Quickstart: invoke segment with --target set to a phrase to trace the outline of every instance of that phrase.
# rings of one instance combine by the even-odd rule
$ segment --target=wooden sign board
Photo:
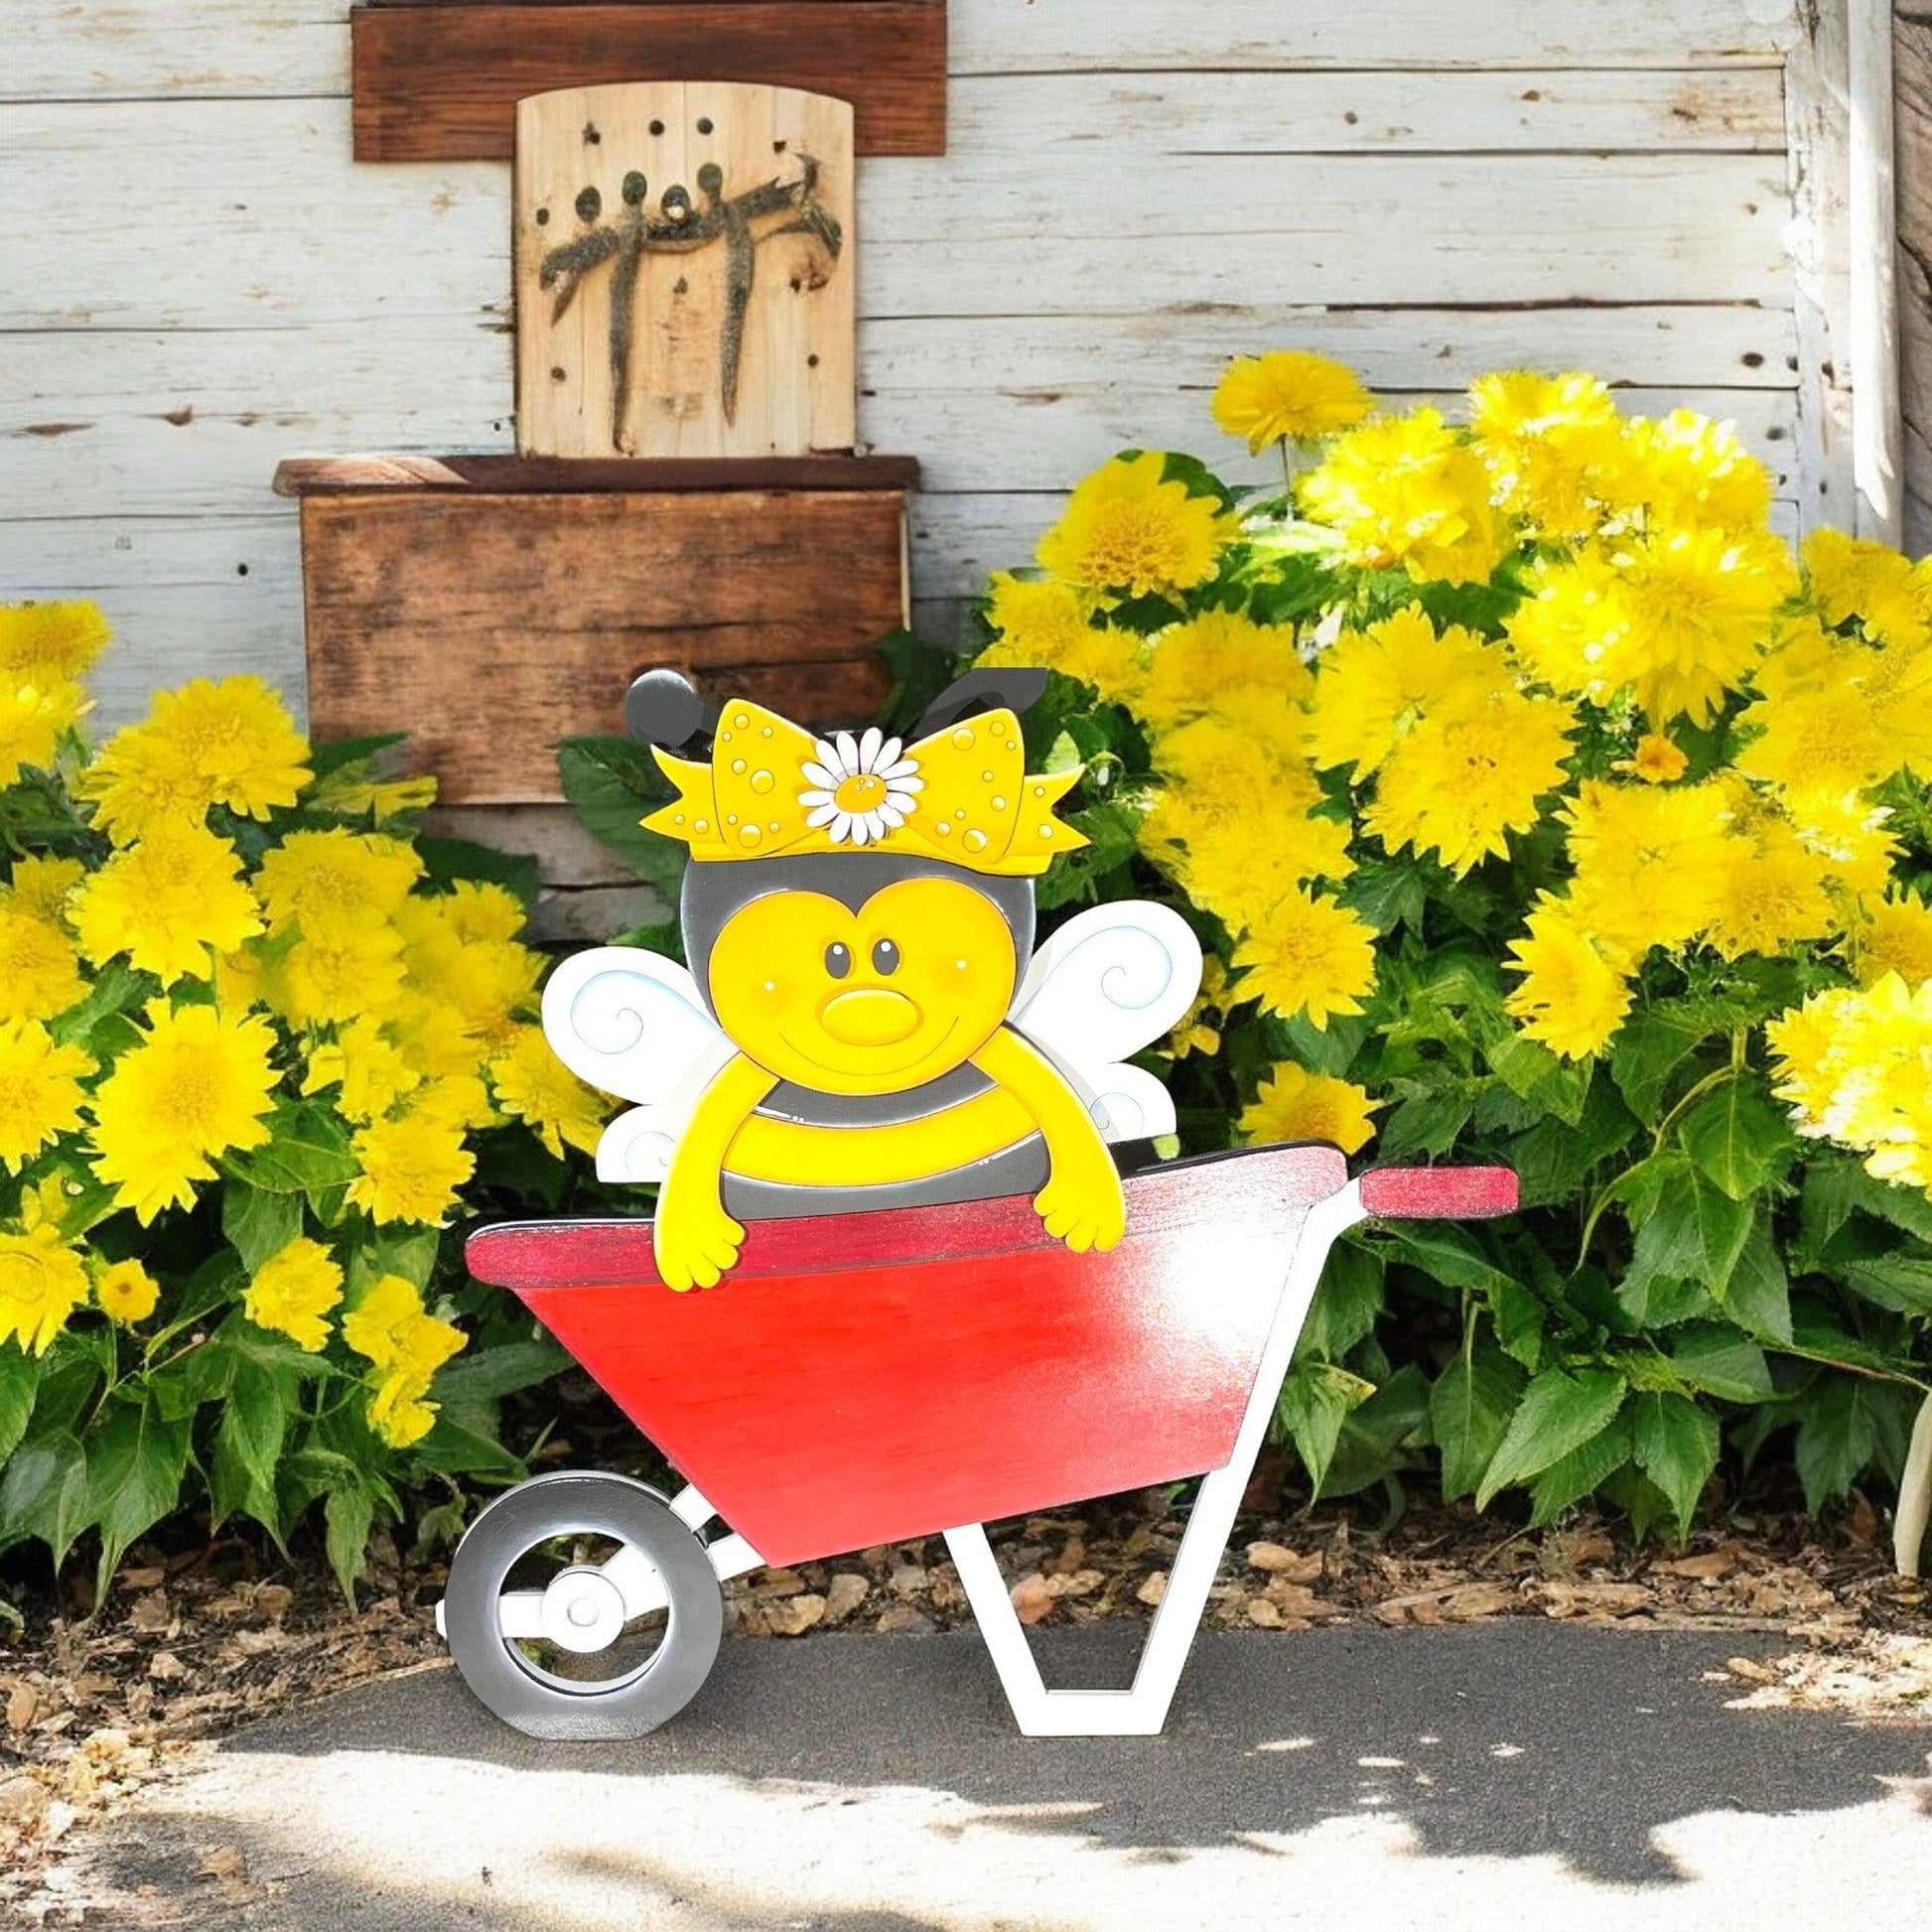
[[[801,90],[739,83],[672,81],[560,89],[518,103],[514,207],[518,449],[527,456],[711,458],[791,455],[851,449],[854,441],[855,340],[852,106]]]

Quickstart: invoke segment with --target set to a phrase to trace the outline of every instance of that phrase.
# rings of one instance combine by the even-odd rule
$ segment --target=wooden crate
[[[755,464],[526,462],[515,458],[303,459],[282,466],[277,490],[300,497],[310,725],[318,740],[406,729],[411,769],[435,773],[446,805],[526,805],[560,800],[553,746],[564,735],[621,731],[621,698],[644,668],[671,665],[716,694],[743,694],[806,721],[864,719],[891,688],[873,644],[905,621],[904,500],[917,467],[905,459],[812,459]]]

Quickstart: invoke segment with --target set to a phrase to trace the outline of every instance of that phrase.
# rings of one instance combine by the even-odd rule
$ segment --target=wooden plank
[[[860,316],[1138,312],[1234,293],[1249,303],[1455,305],[1567,301],[1790,303],[1785,234],[1792,208],[1781,160],[1748,154],[1301,157],[1177,156],[1159,169],[1136,167],[1131,149],[865,163],[858,192],[867,227],[857,286]],[[0,117],[0,331],[83,326],[146,330],[343,323],[402,326],[407,319],[465,314],[506,326],[507,185],[500,170],[469,163],[399,174],[345,166],[341,102],[132,102],[105,116],[86,104],[21,106]],[[142,183],[141,222],[101,221],[134,179]],[[1211,209],[1176,230],[1175,208]]]
[[[1932,548],[1932,14],[1916,9],[1898,14],[1894,39],[1897,159],[1897,219],[1901,283],[1901,396],[1905,430],[1905,544],[1916,555]]]
[[[279,688],[300,711],[303,693],[299,544],[293,507],[277,505],[272,514],[241,517],[58,517],[0,523],[0,598],[89,597],[98,601],[119,636],[88,677],[97,705],[87,724],[98,735],[145,712],[152,692],[197,675],[256,674]]]
[[[676,458],[782,456],[851,449],[854,439],[855,226],[851,104],[815,92],[740,83],[664,81],[564,89],[518,103],[513,216],[518,449],[529,456]],[[605,251],[575,266],[570,249]]]
[[[945,150],[946,8],[943,0],[662,0],[654,4],[491,4],[489,0],[462,0],[461,4],[355,7],[350,12],[354,152],[359,161],[427,161],[512,158],[516,102],[554,90],[635,80],[732,80],[796,87],[849,99],[854,105],[857,152],[884,155],[942,154]]]
[[[447,803],[529,802],[558,798],[553,743],[568,732],[621,730],[621,696],[638,671],[662,663],[802,717],[866,715],[891,684],[870,646],[905,618],[901,497],[894,492],[573,495],[385,492],[308,497],[302,503],[310,721],[319,736],[348,736],[408,720],[412,763],[437,774]]]
[[[782,458],[603,460],[464,454],[444,456],[389,455],[289,458],[277,467],[273,486],[278,495],[293,496],[399,488],[506,493],[769,490],[905,489],[919,485],[918,459],[894,456],[817,456]]]
[[[1793,30],[1796,0],[1545,0],[1531,20],[1490,0],[1350,0],[1348,5],[1298,7],[1271,0],[950,0],[953,73],[1070,70],[1118,66],[1208,70],[1254,69],[1623,69],[1772,63]],[[0,98],[120,99],[163,96],[346,95],[349,45],[341,0],[92,0],[35,14],[33,29],[9,35]]]
[[[1781,77],[1778,68],[1441,69],[1120,71],[1112,59],[1090,73],[960,75],[951,82],[950,155],[1125,145],[1144,155],[1193,154],[1736,151],[1781,152],[1786,142]]]

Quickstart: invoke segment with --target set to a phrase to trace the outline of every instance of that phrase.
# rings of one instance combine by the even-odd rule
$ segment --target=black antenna
[[[970,670],[952,684],[930,704],[912,731],[912,737],[923,737],[970,716],[1003,707],[1022,715],[1043,696],[1048,680],[1047,670],[1029,667],[1001,667]]]
[[[624,720],[630,735],[642,743],[674,751],[697,737],[713,733],[720,715],[718,707],[707,704],[683,676],[667,667],[642,672],[629,687],[624,700]]]

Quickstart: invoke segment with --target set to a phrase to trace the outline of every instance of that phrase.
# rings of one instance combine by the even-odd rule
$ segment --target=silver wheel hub
[[[624,1600],[617,1585],[597,1566],[572,1566],[558,1573],[543,1592],[541,1617],[544,1637],[560,1648],[581,1654],[590,1654],[608,1648],[621,1632],[625,1619]]]

